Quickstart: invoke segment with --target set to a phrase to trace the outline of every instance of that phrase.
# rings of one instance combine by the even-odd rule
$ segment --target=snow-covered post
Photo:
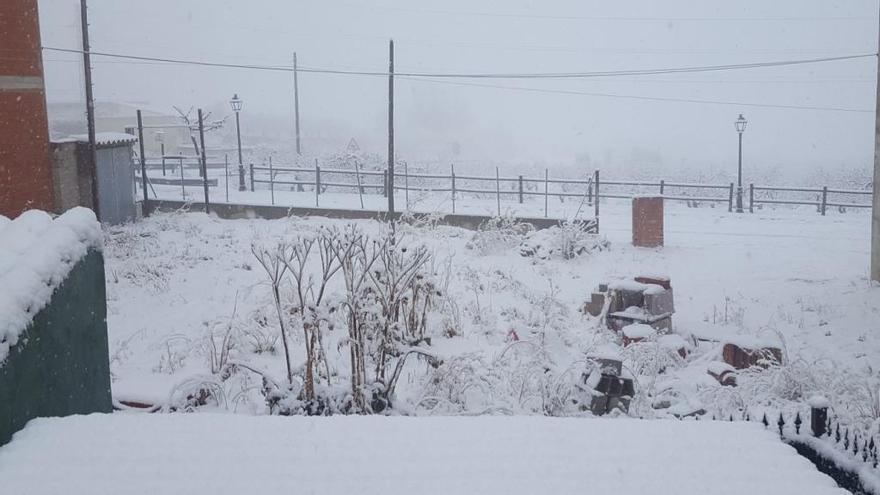
[[[315,191],[316,207],[319,207],[319,198],[321,187],[320,166],[319,168],[317,157],[315,160]]]
[[[754,213],[754,184],[750,182],[749,203],[749,209],[750,213]]]
[[[186,201],[185,188],[184,173],[183,158],[181,157],[179,161],[179,166],[181,182],[182,196],[182,201]]]
[[[520,204],[524,203],[523,202],[523,176],[519,174],[518,181],[518,199]]]
[[[363,189],[359,169],[359,165],[355,162],[356,177],[360,202],[361,209],[364,209],[363,194]]]
[[[545,208],[544,217],[547,218],[548,216],[549,190],[549,169],[545,168]]]
[[[274,205],[274,174],[272,158],[273,157],[269,156],[269,164],[270,186],[270,194],[271,204]]]
[[[817,395],[811,397],[808,401],[811,408],[811,430],[814,437],[820,437],[826,434],[829,402],[825,397]]]
[[[454,168],[454,164],[451,164],[451,187],[452,209],[452,213],[455,214],[455,210],[456,188],[456,184]]]
[[[406,209],[408,212],[409,208],[409,198],[408,191],[409,193],[408,176],[408,165],[406,161],[404,161],[403,163],[404,167],[405,183],[404,191],[405,189],[405,195]]]
[[[497,212],[499,217],[501,216],[500,201],[500,181],[499,168],[500,167],[496,166],[496,194]]]
[[[733,211],[734,186],[734,185],[733,181],[732,183],[731,181],[729,188],[729,202],[728,200],[729,207],[728,211],[731,212]]]

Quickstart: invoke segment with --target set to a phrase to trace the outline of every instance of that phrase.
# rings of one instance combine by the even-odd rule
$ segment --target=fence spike
[[[766,429],[769,425],[769,423],[765,412],[763,415],[762,422]]]
[[[733,415],[731,414],[729,418],[729,421],[732,422],[734,421]]]
[[[840,425],[838,422],[836,425],[835,439],[835,443],[839,443],[841,439],[840,429]]]
[[[849,446],[849,437],[848,428],[845,429],[844,440],[844,450],[848,450]]]
[[[800,435],[799,434],[800,427],[802,423],[802,420],[800,415],[799,412],[798,412],[794,421],[795,428],[796,430],[796,434]]]
[[[780,435],[781,437],[783,434],[783,428],[785,424],[782,413],[780,411],[779,417],[777,423]]]

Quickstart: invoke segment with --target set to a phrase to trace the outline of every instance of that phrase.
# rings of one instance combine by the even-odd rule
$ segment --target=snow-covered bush
[[[557,259],[570,260],[580,256],[607,249],[609,245],[608,241],[594,233],[592,224],[588,222],[570,222],[566,221],[560,225],[530,233],[520,244],[520,255],[527,257],[533,257],[539,259]]]
[[[484,222],[473,235],[466,247],[482,255],[495,254],[511,250],[518,246],[530,233],[534,232],[534,228],[531,224],[519,221],[514,217],[505,216],[503,217],[495,217]]]

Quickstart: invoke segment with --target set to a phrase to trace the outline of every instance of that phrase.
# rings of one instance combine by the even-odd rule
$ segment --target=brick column
[[[664,240],[663,207],[663,197],[638,197],[633,199],[632,208],[632,233],[633,245],[639,247],[658,247],[663,246]]]
[[[26,209],[35,208],[53,211],[53,191],[49,147],[48,126],[41,54],[37,0],[1,0],[0,5],[0,45],[3,49],[0,58],[0,215],[14,217]]]

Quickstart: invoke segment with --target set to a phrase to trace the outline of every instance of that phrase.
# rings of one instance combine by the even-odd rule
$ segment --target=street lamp
[[[738,176],[736,202],[736,209],[737,213],[743,213],[743,197],[742,174],[742,137],[747,125],[747,121],[741,113],[735,123],[735,127],[738,134],[739,140],[738,169]]]
[[[239,191],[246,191],[245,182],[245,174],[243,165],[241,143],[240,125],[239,114],[241,110],[243,102],[236,93],[230,101],[231,107],[235,114],[236,120],[237,143],[238,153],[238,157],[239,187]]]

